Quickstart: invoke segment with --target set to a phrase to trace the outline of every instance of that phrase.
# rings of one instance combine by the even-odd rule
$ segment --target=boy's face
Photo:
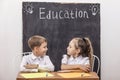
[[[47,46],[47,42],[44,42],[40,45],[42,46],[36,47],[36,54],[37,56],[41,56],[45,55],[48,49]]]

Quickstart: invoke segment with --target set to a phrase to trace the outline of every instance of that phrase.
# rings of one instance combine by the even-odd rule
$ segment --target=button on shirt
[[[82,57],[81,55],[75,58],[72,56],[68,57],[67,55],[63,55],[62,64],[67,64],[71,65],[76,64],[80,64],[84,65],[89,64],[89,57]]]
[[[33,53],[29,55],[23,57],[20,67],[20,71],[26,71],[26,70],[24,66],[24,65],[29,64],[38,64],[40,68],[44,68],[49,70],[50,71],[54,71],[54,66],[51,61],[49,57],[49,56],[46,55],[42,57],[36,57]]]

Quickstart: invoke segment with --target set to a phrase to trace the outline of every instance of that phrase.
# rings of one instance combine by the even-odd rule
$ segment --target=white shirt
[[[25,56],[24,55],[20,66],[20,71],[28,71],[26,70],[30,71],[24,67],[24,65],[29,64],[38,64],[40,68],[44,68],[49,70],[50,71],[54,71],[54,66],[51,61],[49,57],[49,56],[46,55],[42,57],[36,57],[32,52],[32,54]],[[33,72],[35,70],[34,68]]]
[[[62,62],[62,64],[67,64],[71,65],[76,64],[82,64],[83,65],[90,64],[89,61],[89,57],[82,57],[81,55],[75,58],[73,58],[73,56],[68,57],[67,55],[63,55]]]

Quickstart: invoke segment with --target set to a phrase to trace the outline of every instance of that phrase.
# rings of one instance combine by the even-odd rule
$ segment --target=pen
[[[46,72],[46,78],[48,76],[48,72]]]
[[[85,75],[82,73],[81,76],[82,77]]]

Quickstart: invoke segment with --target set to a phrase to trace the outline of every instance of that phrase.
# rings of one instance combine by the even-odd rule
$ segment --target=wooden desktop
[[[32,78],[22,76],[23,73],[21,72],[18,73],[16,80],[99,80],[99,78],[96,72],[92,72],[86,73],[75,71],[60,71],[56,72],[45,72],[43,73],[47,75],[45,76],[39,77],[41,76],[35,77],[30,77]],[[24,73],[29,75],[31,73]],[[39,71],[38,75],[40,73]],[[53,76],[48,76],[51,75]]]

